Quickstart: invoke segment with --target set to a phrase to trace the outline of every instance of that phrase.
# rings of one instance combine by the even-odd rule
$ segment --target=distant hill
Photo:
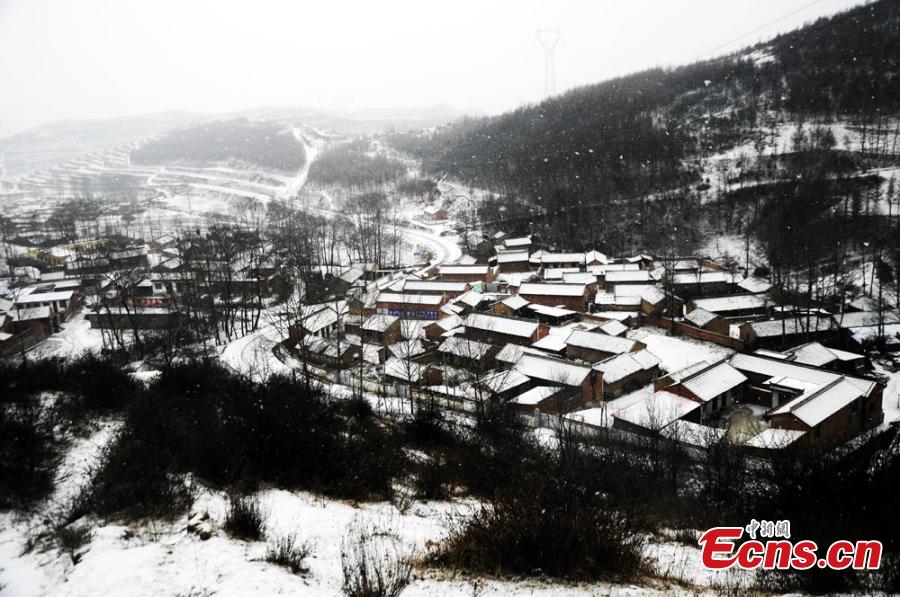
[[[405,130],[423,128],[446,124],[462,117],[465,112],[446,106],[439,105],[416,109],[379,109],[348,111],[323,110],[300,107],[266,107],[240,111],[234,115],[261,120],[273,120],[286,123],[302,124],[346,135],[364,135],[384,133],[389,130]]]
[[[33,128],[0,140],[0,152],[4,152],[4,165],[7,176],[12,177],[59,164],[91,152],[132,143],[140,139],[208,118],[199,114],[188,112],[164,112],[153,114],[120,118],[59,121]]]
[[[157,138],[143,144],[131,153],[132,163],[148,165],[179,165],[195,167],[204,167],[220,165],[250,165],[287,173],[296,172],[306,161],[304,148],[291,131],[275,122],[252,122],[246,118],[208,122],[170,131]]]

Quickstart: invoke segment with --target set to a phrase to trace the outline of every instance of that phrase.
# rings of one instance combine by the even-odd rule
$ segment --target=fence
[[[43,327],[36,326],[32,326],[23,331],[4,342],[0,346],[0,356],[4,357],[18,354],[31,348],[44,341],[47,337]]]

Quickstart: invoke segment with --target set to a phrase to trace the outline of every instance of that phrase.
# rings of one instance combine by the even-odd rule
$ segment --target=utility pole
[[[556,93],[556,86],[554,60],[554,56],[555,48],[560,38],[560,29],[539,29],[537,33],[538,40],[544,50],[545,56],[545,96],[549,97]]]

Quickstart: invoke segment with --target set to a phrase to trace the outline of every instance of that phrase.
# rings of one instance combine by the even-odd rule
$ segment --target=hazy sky
[[[492,114],[541,98],[544,90],[544,56],[535,33],[540,27],[562,30],[555,56],[557,91],[656,65],[674,65],[741,47],[856,4],[860,0],[455,0],[451,3],[425,0],[247,0],[0,0],[0,136],[58,118],[118,116],[176,109],[204,112],[221,112],[267,105],[300,105],[343,110],[370,108],[405,108],[440,104]]]

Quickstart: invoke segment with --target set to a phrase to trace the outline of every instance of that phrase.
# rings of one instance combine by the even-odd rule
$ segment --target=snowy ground
[[[28,352],[29,358],[38,358],[76,356],[86,351],[99,351],[103,346],[102,332],[98,329],[93,329],[85,317],[84,312],[80,311],[67,322],[61,324],[61,331],[54,334]]]
[[[221,530],[225,515],[225,496],[219,491],[203,490],[191,510],[196,515],[208,514],[213,533],[207,541],[187,531],[189,515],[171,522],[151,521],[135,525],[96,521],[88,544],[79,550],[79,563],[53,546],[26,550],[26,532],[39,530],[89,479],[92,464],[117,427],[115,422],[103,422],[90,437],[75,442],[60,470],[59,487],[50,501],[33,516],[0,515],[0,592],[17,597],[115,595],[119,596],[291,594],[338,595],[342,583],[341,556],[344,539],[360,526],[376,529],[405,556],[418,557],[446,535],[451,517],[464,516],[477,504],[469,500],[449,502],[414,502],[401,510],[387,502],[360,504],[324,499],[308,493],[268,489],[258,494],[266,519],[267,541],[291,534],[313,545],[307,573],[298,576],[264,561],[268,542],[248,542],[232,539]],[[697,582],[698,591],[647,580],[650,586],[597,584],[575,585],[533,580],[515,582],[461,577],[430,569],[417,569],[405,595],[460,595],[483,594],[511,595],[682,594],[715,593],[715,583],[731,586],[735,581],[700,570],[697,550],[671,541],[649,542],[644,555],[658,574]]]

